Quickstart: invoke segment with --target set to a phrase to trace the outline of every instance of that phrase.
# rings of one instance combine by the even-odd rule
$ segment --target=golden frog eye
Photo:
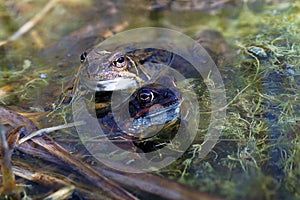
[[[144,90],[139,94],[138,99],[141,103],[149,103],[153,101],[154,97],[154,95],[152,91],[148,90]]]
[[[114,66],[118,68],[122,68],[127,66],[127,62],[124,56],[120,56],[122,57],[118,57],[115,61],[113,61]]]

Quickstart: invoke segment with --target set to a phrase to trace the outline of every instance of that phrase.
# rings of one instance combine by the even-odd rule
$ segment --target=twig
[[[84,121],[80,121],[78,122],[70,123],[57,126],[41,129],[37,131],[33,132],[30,134],[24,137],[18,141],[18,144],[21,144],[30,139],[36,136],[39,136],[43,134],[44,133],[48,133],[58,130],[66,128],[68,128],[76,126],[84,125],[85,123]]]
[[[0,197],[2,200],[2,197],[9,196],[8,199],[20,199],[20,193],[22,189],[16,185],[15,177],[13,173],[11,161],[12,153],[14,149],[15,145],[15,142],[18,140],[19,136],[19,132],[22,128],[22,126],[20,126],[16,128],[9,134],[8,138],[6,138],[6,134],[3,129],[3,125],[1,123],[0,126],[0,161],[2,177],[2,185],[0,189]]]
[[[66,199],[70,197],[74,191],[75,189],[76,188],[72,185],[73,186],[67,186],[60,189],[54,193],[50,195],[43,199],[44,200],[49,200],[62,199]]]
[[[47,136],[46,140],[42,138],[33,138],[32,140],[35,145],[38,145],[46,150],[51,154],[58,158],[64,162],[69,165],[69,167],[78,172],[90,181],[96,186],[101,189],[116,200],[137,200],[139,199],[128,191],[123,188],[113,181],[107,178],[95,170],[90,166],[85,163],[74,156],[61,146],[53,140]]]
[[[10,42],[14,41],[18,39],[23,35],[26,33],[35,26],[38,22],[42,20],[42,19],[54,6],[59,0],[50,0],[40,12],[35,15],[32,19],[27,22],[16,32],[6,40],[0,41],[0,46],[2,46]]]
[[[201,192],[197,190],[183,185],[174,181],[151,174],[135,174],[123,172],[115,171],[99,164],[100,165],[96,167],[99,172],[112,180],[116,181],[120,183],[128,186],[131,188],[139,189],[139,190],[162,197],[162,199],[183,200],[221,200],[222,198],[205,192]]]

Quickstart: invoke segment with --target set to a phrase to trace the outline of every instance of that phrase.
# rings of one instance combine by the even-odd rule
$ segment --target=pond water
[[[75,77],[80,64],[80,55],[105,39],[119,32],[141,27],[164,27],[184,33],[193,38],[203,30],[212,29],[220,32],[226,39],[233,57],[226,61],[219,70],[223,78],[227,97],[226,118],[220,139],[212,151],[204,158],[199,158],[200,145],[206,128],[198,129],[198,136],[186,153],[173,164],[155,173],[201,191],[207,192],[228,199],[300,199],[298,187],[300,183],[300,161],[299,156],[300,118],[300,56],[300,3],[296,1],[261,0],[235,1],[148,1],[144,0],[114,1],[94,1],[62,0],[56,2],[53,8],[42,19],[38,24],[17,40],[0,46],[0,99],[1,105],[23,113],[41,113],[55,108],[58,104],[64,87]],[[0,1],[0,41],[8,38],[43,8],[48,1],[33,1]],[[67,113],[68,109],[60,108],[51,115],[35,121],[40,128],[62,124],[66,121],[70,122],[71,116]],[[59,141],[65,141],[73,139],[72,133],[65,131],[59,134],[53,133],[52,136]],[[210,97],[203,94],[201,106],[209,106]],[[194,86],[201,95],[203,86]],[[210,118],[202,118],[203,127]],[[70,148],[75,152],[80,151],[74,147]]]

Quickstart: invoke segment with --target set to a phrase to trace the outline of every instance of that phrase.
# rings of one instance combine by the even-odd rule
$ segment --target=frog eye
[[[80,61],[82,64],[85,60],[87,56],[87,53],[85,52],[83,52],[80,57]]]
[[[118,57],[115,61],[113,61],[114,66],[118,68],[122,68],[126,66],[127,64],[125,57],[121,56],[122,57]]]
[[[138,99],[141,103],[149,103],[153,101],[154,97],[154,95],[152,91],[148,90],[143,90],[140,94],[139,92]]]

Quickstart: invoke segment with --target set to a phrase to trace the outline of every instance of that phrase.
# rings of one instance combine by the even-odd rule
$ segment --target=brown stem
[[[7,140],[5,132],[3,130],[3,126],[1,123],[0,129],[1,135],[0,139],[1,143],[0,147],[1,147],[1,162],[2,181],[1,196],[5,196],[7,195],[15,199],[20,199],[20,189],[16,185],[15,177],[13,173],[11,162],[12,150],[13,152],[15,142],[18,137],[21,126],[13,130],[10,134],[9,140]]]

